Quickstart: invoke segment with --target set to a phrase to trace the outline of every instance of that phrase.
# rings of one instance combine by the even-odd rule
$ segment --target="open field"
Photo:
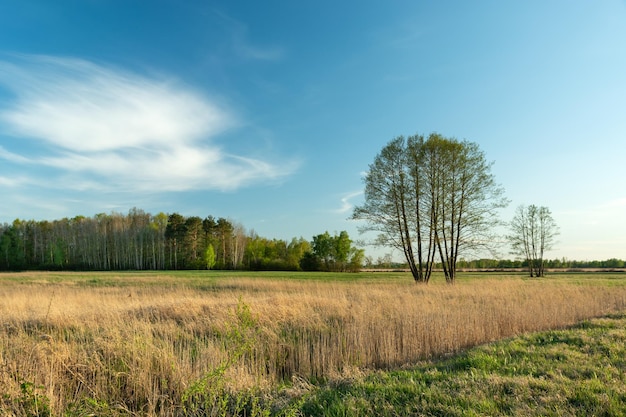
[[[587,319],[626,311],[626,275],[618,273],[598,274],[561,274],[542,279],[527,279],[521,274],[462,274],[456,285],[448,287],[439,276],[426,286],[414,284],[409,274],[391,272],[350,274],[191,271],[164,273],[25,273],[0,275],[0,415],[34,415],[34,409],[48,411],[53,415],[209,415],[227,410],[247,410],[247,416],[265,407],[281,411],[286,415],[299,410],[306,414],[320,415],[312,399],[332,402],[332,407],[340,407],[329,391],[315,391],[314,384],[325,384],[357,378],[371,371],[401,369],[429,359],[450,357],[471,347],[525,333],[551,329],[561,329]],[[258,393],[260,398],[281,391],[263,406],[252,396],[239,396],[233,393]],[[361,415],[368,415],[366,404]]]

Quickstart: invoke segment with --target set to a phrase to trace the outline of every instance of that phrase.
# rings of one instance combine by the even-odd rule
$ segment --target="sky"
[[[348,220],[355,205],[363,203],[363,176],[379,151],[396,136],[435,133],[479,144],[511,203],[501,211],[501,219],[509,222],[519,204],[548,206],[561,230],[556,246],[546,257],[583,260],[626,259],[626,0],[434,1],[333,1],[85,0],[3,0],[0,4],[0,223],[21,219],[48,220],[110,212],[127,213],[133,206],[155,214],[159,212],[227,218],[266,238],[288,239],[347,230],[352,239],[370,239],[358,233],[359,222]],[[366,253],[375,258],[392,250],[367,246]],[[514,258],[504,250],[503,258]]]

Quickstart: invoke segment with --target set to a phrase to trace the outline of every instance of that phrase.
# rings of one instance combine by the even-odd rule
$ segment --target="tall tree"
[[[200,269],[204,263],[204,254],[206,247],[202,242],[204,233],[203,232],[203,226],[202,219],[197,216],[191,216],[185,219],[185,232],[184,243],[185,247],[184,254],[188,267],[195,269]]]
[[[456,265],[460,253],[486,250],[493,251],[495,239],[494,228],[501,223],[498,218],[497,209],[507,206],[508,202],[503,196],[503,189],[495,183],[495,178],[491,173],[491,164],[486,161],[484,154],[476,143],[465,141],[460,142],[453,139],[446,139],[436,135],[441,144],[438,146],[448,169],[442,173],[444,181],[438,182],[439,195],[444,197],[438,206],[438,224],[435,228],[435,238],[447,282],[453,283],[456,277]]]
[[[212,269],[215,265],[215,253],[214,248],[212,244],[209,244],[206,250],[205,249],[204,259],[205,265],[207,270],[208,270]]]
[[[165,269],[165,235],[168,221],[168,217],[165,213],[161,212],[156,215],[152,216],[150,224],[151,248],[152,257],[150,265],[152,269]]]
[[[493,227],[498,223],[496,210],[507,205],[502,188],[497,184],[483,153],[476,143],[447,138],[433,132],[425,141],[423,136],[399,137],[389,142],[376,157],[365,178],[365,203],[355,208],[352,218],[366,221],[361,231],[375,231],[379,233],[377,242],[382,245],[395,247],[402,251],[416,282],[428,282],[432,272],[435,256],[439,255],[447,282],[452,283],[456,280],[456,265],[460,253],[481,249],[490,249],[493,241]]]
[[[216,254],[216,263],[220,269],[227,269],[232,266],[232,250],[233,244],[232,240],[234,228],[231,222],[224,218],[221,217],[217,219],[215,233],[218,243],[219,250]]]
[[[327,230],[325,233],[314,236],[312,241],[312,245],[313,253],[319,258],[321,262],[324,266],[326,270],[331,270],[334,259],[334,244],[333,239]]]
[[[343,231],[338,235],[331,236],[327,231],[325,233],[314,236],[310,246],[312,251],[304,253],[300,262],[302,269],[309,270],[313,270],[322,269],[328,271],[357,271],[361,268],[364,257],[364,251],[352,246],[352,242],[347,232]]]
[[[311,244],[302,237],[298,238],[294,237],[288,245],[287,248],[287,268],[292,270],[296,270],[300,269],[300,261],[303,257],[305,253],[311,250]]]
[[[170,245],[170,257],[171,259],[173,254],[173,264],[170,258],[170,265],[173,265],[174,269],[178,269],[179,265],[179,256],[184,238],[186,233],[184,217],[178,213],[171,213],[168,218],[168,222],[165,231],[165,236]]]
[[[543,206],[539,207],[532,205],[528,206],[520,205],[516,210],[515,214],[509,225],[510,235],[506,236],[510,243],[512,250],[512,254],[524,257],[528,266],[530,277],[541,277],[545,275],[544,260],[544,252],[552,249],[555,243],[555,239],[559,233],[559,229],[549,209]]]
[[[246,231],[243,225],[238,223],[232,223],[233,227],[232,235],[231,256],[230,256],[232,268],[236,269],[242,266],[246,249],[248,238]]]
[[[403,253],[416,282],[428,282],[433,268],[435,253],[433,219],[426,213],[435,214],[431,209],[428,198],[424,182],[428,180],[426,166],[423,162],[424,154],[424,140],[422,136],[416,135],[407,139],[402,136],[395,138],[384,147],[370,166],[365,179],[365,201],[362,206],[356,207],[352,217],[359,220],[365,220],[365,224],[360,231],[378,231],[377,245],[390,246],[399,250]]]

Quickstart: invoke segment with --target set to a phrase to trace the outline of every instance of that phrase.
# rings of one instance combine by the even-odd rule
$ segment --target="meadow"
[[[91,415],[177,416],[182,415],[372,415],[420,414],[416,404],[407,401],[392,403],[374,394],[377,378],[390,388],[388,378],[413,381],[411,387],[424,394],[436,388],[423,376],[449,369],[475,373],[478,381],[498,366],[499,359],[483,359],[502,348],[485,348],[485,344],[535,332],[563,329],[594,318],[617,314],[618,330],[625,321],[618,315],[626,311],[626,277],[623,273],[553,274],[543,279],[530,279],[521,274],[462,273],[453,287],[436,275],[428,286],[414,284],[409,273],[391,272],[340,274],[327,273],[190,271],[186,272],[101,272],[79,273],[36,272],[0,274],[0,415],[15,416],[38,415],[70,416]],[[499,379],[502,389],[521,390],[529,397],[528,381],[519,386],[502,382],[511,375],[511,370]],[[443,414],[466,416],[455,402]],[[492,350],[468,356],[474,346]],[[502,391],[501,396],[508,410],[516,410]],[[623,382],[623,363],[620,372],[608,379]],[[495,405],[484,405],[486,414],[497,414]],[[588,372],[607,373],[606,366]],[[514,366],[513,356],[501,366]],[[402,370],[413,369],[410,378]]]

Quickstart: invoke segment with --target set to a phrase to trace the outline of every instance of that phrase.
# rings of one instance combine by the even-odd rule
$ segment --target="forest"
[[[113,212],[109,214],[97,214],[92,217],[79,216],[52,221],[16,220],[11,224],[0,224],[0,270],[165,270],[196,269],[295,270],[354,271],[359,270],[364,260],[364,251],[353,246],[347,232],[331,235],[327,232],[314,236],[312,242],[300,237],[290,241],[262,238],[254,232],[249,232],[240,224],[224,218],[190,216],[186,217],[178,213],[166,214],[162,212],[154,215],[133,207],[127,214]]]
[[[346,231],[332,235],[327,232],[313,236],[310,241],[302,237],[285,240],[262,237],[238,223],[224,218],[190,216],[186,217],[178,213],[166,214],[162,212],[154,215],[133,207],[127,214],[114,212],[97,214],[92,217],[79,216],[50,221],[15,220],[10,224],[0,224],[0,271],[39,270],[195,270],[210,269],[229,270],[340,271],[355,272],[363,268],[407,269],[409,265],[393,262],[391,253],[374,259],[365,256],[364,250],[356,247]],[[614,259],[586,261],[562,259],[545,260],[546,267],[571,269],[584,268],[620,269],[626,266],[622,259]],[[494,269],[525,268],[527,260],[481,259],[470,260],[460,259],[457,267],[464,269]],[[441,263],[435,263],[434,268],[441,268]]]

